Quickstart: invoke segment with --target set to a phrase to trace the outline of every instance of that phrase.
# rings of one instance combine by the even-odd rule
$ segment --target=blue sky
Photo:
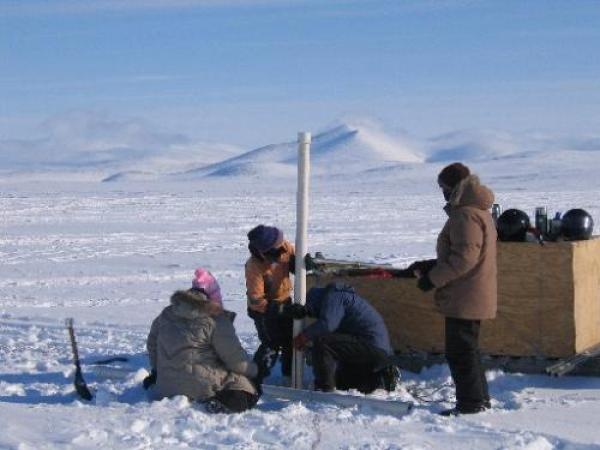
[[[138,118],[166,132],[181,133],[202,140],[232,143],[247,147],[293,139],[297,130],[316,130],[345,117],[371,117],[392,128],[421,138],[459,129],[489,128],[512,131],[536,131],[567,134],[595,133],[600,124],[600,1],[463,1],[241,0],[0,0],[0,139],[35,137],[44,133],[44,121],[77,111],[99,111],[116,119]]]

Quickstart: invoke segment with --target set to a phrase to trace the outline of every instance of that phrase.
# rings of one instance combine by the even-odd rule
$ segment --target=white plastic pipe
[[[311,134],[308,132],[300,132],[298,135],[298,173],[296,231],[295,254],[294,303],[298,303],[304,305],[306,301],[306,268],[304,258],[307,252],[307,236],[309,193],[310,163],[310,154]],[[292,370],[292,387],[300,390],[303,386],[304,352],[294,349],[293,353]],[[294,320],[293,335],[295,337],[303,331],[303,320]]]

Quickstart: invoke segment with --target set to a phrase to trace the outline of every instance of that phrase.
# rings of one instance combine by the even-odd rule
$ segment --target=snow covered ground
[[[295,186],[293,180],[227,176],[174,183],[163,181],[102,183],[85,181],[60,181],[50,174],[44,182],[33,183],[14,175],[0,182],[0,449],[77,448],[221,448],[468,449],[600,449],[600,378],[528,376],[497,371],[487,373],[494,402],[492,411],[470,417],[442,418],[434,413],[453,404],[448,367],[436,366],[419,374],[403,373],[403,382],[389,398],[414,401],[416,407],[411,414],[400,419],[362,410],[344,409],[325,405],[292,403],[264,398],[256,409],[240,415],[209,415],[183,398],[150,403],[140,385],[146,369],[145,340],[151,320],[166,306],[172,290],[189,287],[195,266],[210,268],[221,284],[226,307],[238,313],[235,326],[246,348],[251,352],[258,346],[252,323],[245,314],[243,267],[247,254],[245,233],[257,223],[278,224],[293,241],[295,225]],[[434,178],[442,163],[398,163],[350,177],[314,178],[310,211],[309,249],[332,257],[389,262],[400,266],[434,253],[435,238],[445,219]],[[547,205],[550,211],[584,207],[600,222],[600,186],[594,172],[600,164],[599,152],[579,152],[571,154],[488,160],[472,165],[497,192],[500,204],[532,212],[537,205]],[[92,405],[79,402],[73,393],[71,355],[63,318],[74,316],[86,381],[98,394]],[[91,369],[90,362],[113,355],[128,355],[132,372],[117,380],[105,380]]]

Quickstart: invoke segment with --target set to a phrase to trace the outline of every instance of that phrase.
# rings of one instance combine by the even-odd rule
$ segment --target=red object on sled
[[[367,278],[374,279],[389,279],[394,277],[394,275],[390,272],[384,269],[378,269],[380,268],[376,269],[373,269],[367,276]]]

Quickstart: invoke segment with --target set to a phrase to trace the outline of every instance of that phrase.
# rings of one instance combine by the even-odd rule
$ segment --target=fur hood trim
[[[481,184],[477,175],[469,175],[459,183],[453,191],[451,195],[449,203],[454,208],[466,206],[474,207],[479,209],[486,210],[490,209],[494,202],[494,195],[490,189],[484,185]]]
[[[171,297],[171,303],[174,313],[178,316],[191,319],[202,315],[206,315],[214,317],[222,313],[223,311],[221,307],[211,302],[205,294],[200,292],[182,291],[176,291]]]

